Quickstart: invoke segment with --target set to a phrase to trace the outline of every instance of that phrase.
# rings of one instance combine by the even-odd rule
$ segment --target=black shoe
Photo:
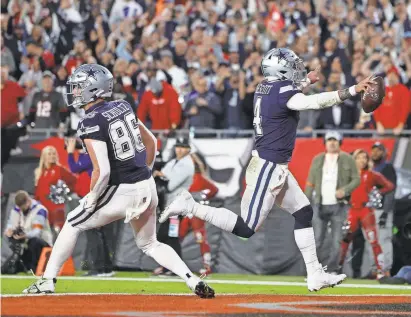
[[[195,290],[195,294],[201,298],[213,298],[215,297],[215,293],[213,289],[204,282],[202,281],[201,281],[196,285]]]
[[[388,284],[401,285],[406,283],[406,280],[402,278],[396,277],[383,276],[383,277],[378,280],[380,284]]]

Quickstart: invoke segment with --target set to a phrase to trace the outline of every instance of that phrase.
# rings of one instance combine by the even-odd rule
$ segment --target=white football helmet
[[[67,90],[65,94],[65,98],[67,105],[76,108],[81,107],[100,98],[104,98],[111,97],[113,90],[113,74],[106,68],[97,64],[84,64],[75,69],[72,74],[68,79],[67,84]]]
[[[299,58],[292,50],[285,48],[274,48],[265,54],[262,60],[261,65],[261,69],[264,76],[267,80],[271,81],[275,81],[290,80],[297,84],[305,80],[307,75],[307,73],[302,59]]]

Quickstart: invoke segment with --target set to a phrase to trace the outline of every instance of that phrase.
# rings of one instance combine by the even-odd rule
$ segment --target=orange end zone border
[[[410,316],[411,306],[411,296],[300,296],[292,295],[288,296],[280,295],[222,295],[210,300],[201,299],[193,295],[155,295],[77,294],[58,294],[54,295],[14,296],[1,296],[2,316],[133,316],[137,317],[142,316],[159,317],[192,316],[257,316],[261,314],[268,316],[299,315],[297,316],[312,315],[355,316]]]

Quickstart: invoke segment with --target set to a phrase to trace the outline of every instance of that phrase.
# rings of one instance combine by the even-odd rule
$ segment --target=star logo
[[[83,123],[81,123],[81,125],[79,129],[79,130],[81,134],[82,135],[86,133],[86,128],[85,128]]]
[[[99,70],[95,70],[91,67],[86,71],[85,72],[87,75],[87,80],[90,77],[95,78],[93,79],[97,81],[96,75],[95,74],[99,72]]]
[[[279,61],[281,61],[283,58],[283,60],[287,61],[286,56],[286,54],[281,50],[280,49],[278,56]]]

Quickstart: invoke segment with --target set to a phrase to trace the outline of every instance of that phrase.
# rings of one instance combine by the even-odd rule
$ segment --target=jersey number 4
[[[262,136],[263,134],[262,124],[261,107],[262,98],[260,97],[258,97],[255,102],[254,107],[254,117],[253,122],[255,133],[258,136]]]
[[[111,123],[109,128],[109,132],[110,136],[113,146],[116,158],[122,161],[127,160],[135,156],[135,152],[142,152],[145,148],[141,136],[136,117],[133,113],[129,113],[124,116],[124,120],[119,119]]]

